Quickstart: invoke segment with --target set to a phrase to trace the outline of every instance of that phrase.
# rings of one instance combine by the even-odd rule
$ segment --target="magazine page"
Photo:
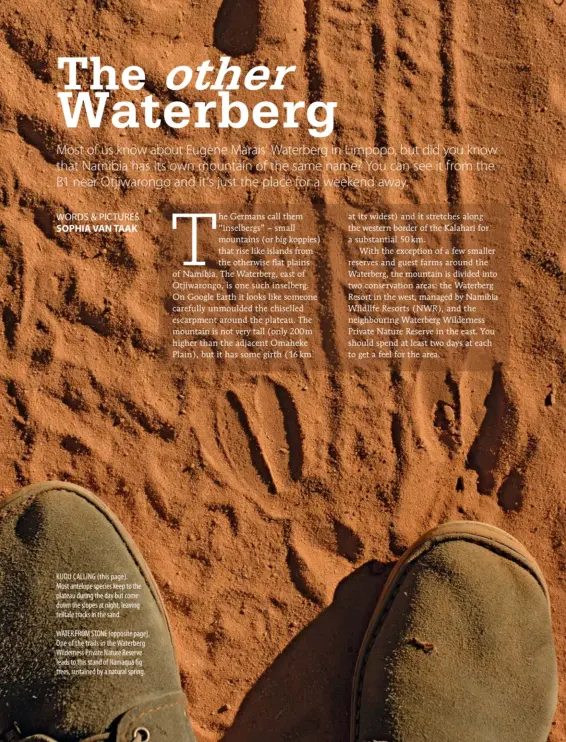
[[[557,0],[56,0],[4,0],[0,8],[0,440],[0,742],[520,742],[566,742],[564,696],[558,691],[564,668],[566,524],[563,385],[565,380],[566,8]]]

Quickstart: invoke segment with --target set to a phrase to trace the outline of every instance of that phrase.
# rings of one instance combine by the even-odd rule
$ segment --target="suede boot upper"
[[[65,485],[55,489],[29,488],[0,509],[0,736],[17,722],[24,736],[42,735],[60,742],[72,742],[108,732],[112,742],[134,742],[135,737],[144,742],[148,731],[152,742],[195,742],[188,721],[169,629],[158,592],[145,564],[118,523],[97,500],[81,489]]]
[[[548,601],[540,582],[520,563],[496,548],[464,540],[450,540],[430,545],[400,576],[388,600],[370,630],[369,639],[360,657],[358,684],[354,700],[355,742],[546,742],[556,705],[556,661]]]

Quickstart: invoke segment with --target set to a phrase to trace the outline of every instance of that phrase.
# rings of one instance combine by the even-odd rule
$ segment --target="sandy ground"
[[[503,527],[525,542],[544,568],[552,594],[561,672],[564,676],[566,520],[564,471],[566,342],[564,322],[565,262],[563,237],[566,166],[564,155],[566,10],[549,2],[470,0],[275,0],[258,5],[254,0],[90,0],[5,0],[0,9],[0,240],[2,333],[0,339],[0,487],[5,495],[25,484],[49,478],[70,479],[91,488],[116,510],[137,539],[157,577],[173,619],[184,684],[199,740],[232,742],[345,740],[351,675],[364,626],[392,561],[423,530],[447,519],[478,518]],[[287,197],[301,210],[334,202],[439,204],[500,203],[507,213],[512,339],[506,363],[484,373],[437,366],[424,373],[383,366],[353,370],[332,349],[333,322],[342,294],[338,273],[330,262],[321,285],[321,331],[327,349],[324,368],[292,375],[273,372],[242,377],[222,369],[205,375],[163,363],[159,355],[158,311],[162,240],[171,206],[187,206],[188,195],[66,191],[53,187],[57,142],[172,142],[170,133],[65,132],[56,102],[57,57],[86,51],[116,65],[141,64],[155,82],[175,65],[231,54],[245,63],[298,64],[296,94],[313,101],[322,97],[341,103],[333,143],[472,142],[499,146],[498,174],[454,176],[425,175],[411,184],[410,194],[294,193]],[[57,238],[53,216],[60,208],[141,211],[143,233],[122,239]],[[249,134],[186,134],[196,143],[245,141]],[[566,742],[564,694],[551,740]],[[238,205],[263,195],[234,191],[229,196]],[[207,200],[193,195],[191,207]],[[330,227],[326,239],[339,239]],[[270,142],[266,131],[256,141]]]

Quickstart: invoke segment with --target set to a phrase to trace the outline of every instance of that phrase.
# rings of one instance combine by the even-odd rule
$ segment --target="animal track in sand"
[[[52,77],[48,66],[49,62],[48,55],[48,51],[51,46],[51,37],[46,37],[44,46],[40,45],[37,41],[25,34],[23,30],[9,24],[4,31],[7,43],[14,52],[20,56],[20,57],[36,77],[43,82],[51,82]]]
[[[504,512],[520,511],[523,505],[525,483],[528,467],[537,450],[538,440],[532,435],[528,435],[526,444],[521,440],[519,413],[519,406],[512,391],[509,387],[502,366],[498,364],[493,369],[491,387],[484,402],[485,414],[466,457],[465,464],[467,469],[475,471],[477,475],[477,490],[480,495],[496,496],[498,504]],[[457,402],[454,409],[461,428],[461,405],[458,385],[452,384]],[[463,478],[459,477],[456,490],[463,491]],[[460,447],[462,442],[460,432],[457,439]]]
[[[446,447],[451,455],[458,451],[462,445],[461,432],[461,408],[459,388],[451,373],[447,371],[445,383],[451,398],[450,403],[440,399],[436,405],[433,424],[440,442]]]
[[[64,435],[61,439],[61,447],[70,453],[74,455],[87,456],[91,456],[91,451],[87,445],[82,442],[79,438],[71,435]]]
[[[31,353],[31,365],[37,368],[46,368],[51,365],[54,359],[54,349],[55,339],[49,327],[41,321],[35,322],[35,332],[34,347]]]
[[[522,510],[529,468],[537,448],[537,439],[528,433],[519,414],[519,404],[504,367],[499,364],[491,371],[491,384],[485,398],[475,396],[476,384],[487,381],[482,375],[466,372],[458,376],[450,369],[433,369],[415,376],[392,374],[392,386],[396,393],[396,410],[392,414],[392,442],[398,464],[394,496],[388,504],[393,520],[390,536],[390,550],[398,556],[417,534],[403,527],[408,513],[421,512],[419,520],[423,529],[454,516],[457,508],[481,508],[482,496],[491,496],[504,514]],[[476,474],[476,487],[466,486],[465,469]],[[434,493],[451,486],[452,496],[439,499]],[[406,414],[407,409],[415,414]]]
[[[179,525],[179,519],[172,511],[167,501],[160,492],[160,488],[147,480],[144,487],[144,491],[147,501],[153,510],[157,515],[159,519],[171,526],[176,527]]]
[[[273,455],[279,462],[279,468],[287,470],[290,478],[294,483],[302,478],[304,461],[303,442],[303,434],[295,401],[289,391],[282,385],[264,377],[258,384],[256,395],[256,405],[263,419],[266,438],[272,443]],[[272,415],[271,410],[277,410],[277,414]]]
[[[371,45],[373,61],[374,75],[374,85],[376,98],[375,121],[375,135],[374,140],[377,147],[389,147],[389,137],[386,108],[386,73],[389,62],[386,43],[385,32],[380,24],[374,23],[371,30]]]
[[[277,490],[271,470],[264,455],[263,449],[256,435],[252,429],[249,418],[245,409],[237,394],[230,390],[226,395],[226,399],[231,409],[235,416],[235,420],[238,426],[235,431],[229,431],[229,426],[225,427],[226,433],[224,442],[228,449],[229,449],[233,440],[243,437],[246,443],[252,465],[258,477],[271,494],[275,494]]]
[[[292,395],[284,386],[266,377],[260,377],[252,394],[245,397],[233,390],[229,390],[218,402],[214,417],[215,437],[214,446],[221,451],[230,475],[243,480],[256,482],[259,491],[265,490],[274,496],[302,478],[304,461],[303,434],[298,410]],[[214,456],[214,460],[217,466],[218,457]]]
[[[208,511],[215,513],[219,513],[225,517],[229,525],[231,531],[234,536],[238,536],[240,530],[239,519],[236,510],[232,505],[226,504],[213,504],[208,506]]]
[[[455,134],[461,133],[462,129],[459,118],[458,101],[461,81],[457,76],[454,51],[454,0],[440,0],[441,21],[440,44],[440,57],[442,68],[442,79],[441,83],[442,97],[442,104],[445,126]]]
[[[78,389],[73,388],[73,387],[66,378],[63,380],[64,390],[61,396],[61,401],[70,409],[74,412],[81,412],[87,409],[82,392]]]
[[[58,145],[62,145],[64,141],[64,137],[46,122],[36,118],[31,118],[23,114],[19,114],[16,118],[17,130],[19,134],[26,143],[38,150],[42,157],[50,164],[55,164],[60,161],[67,159],[57,152]]]
[[[257,46],[260,27],[260,9],[259,0],[223,0],[214,24],[213,41],[215,47],[220,51],[232,57],[238,57],[253,53]]]
[[[517,466],[513,467],[511,471],[504,480],[498,490],[497,495],[498,502],[501,508],[506,512],[518,512],[523,508],[525,481],[525,473],[530,462],[536,453],[538,442],[533,436],[529,436],[527,446],[522,460]]]
[[[336,538],[337,548],[338,553],[353,564],[357,563],[363,556],[364,552],[364,543],[358,534],[351,528],[338,520],[334,520],[334,530]]]
[[[175,440],[177,433],[175,427],[167,421],[155,410],[148,405],[142,405],[136,402],[124,393],[114,390],[98,381],[92,374],[89,382],[99,398],[98,408],[102,414],[109,418],[114,426],[119,426],[127,430],[134,435],[140,435],[140,429],[147,434],[157,437],[166,442],[171,442]]]
[[[152,347],[150,343],[146,342],[141,331],[133,323],[131,317],[119,303],[114,303],[105,297],[102,301],[102,306],[94,304],[81,298],[81,288],[77,272],[72,268],[57,275],[58,287],[53,299],[47,303],[47,307],[57,319],[63,319],[72,324],[82,325],[90,329],[97,335],[123,343],[130,340],[135,348],[153,355],[159,353],[159,347]]]
[[[331,522],[331,532],[320,546],[315,546],[312,533],[307,534],[302,525],[302,516],[294,519],[295,506],[289,504],[288,492],[294,503],[296,498],[322,502],[331,495],[325,482],[305,473],[305,444],[301,415],[291,390],[268,376],[261,376],[253,384],[219,395],[209,413],[209,421],[202,420],[198,430],[198,436],[207,465],[216,470],[224,481],[252,501],[263,519],[275,525],[279,532],[280,548],[285,550],[289,579],[303,598],[316,605],[327,604],[330,594],[328,575],[345,568],[345,562],[356,563],[363,557],[364,542],[353,529],[337,518]],[[214,504],[208,508],[225,516],[232,534],[239,534],[239,520],[233,506]],[[321,525],[329,526],[323,508],[319,516]]]
[[[504,450],[515,437],[518,426],[518,408],[510,394],[504,379],[501,364],[494,368],[491,388],[484,402],[486,413],[473,444],[469,451],[466,464],[467,468],[474,470],[478,476],[477,485],[479,493],[483,495],[492,495],[496,485],[496,473],[499,469]]]
[[[24,266],[23,249],[19,241],[4,225],[0,224],[0,254],[2,271],[6,277],[6,282],[9,294],[1,299],[2,309],[2,320],[5,340],[9,351],[15,351],[18,331],[20,323],[24,297]]]
[[[298,592],[310,601],[318,605],[324,604],[324,590],[322,586],[316,579],[312,571],[305,560],[300,550],[293,546],[289,546],[287,554],[287,564],[291,580]]]
[[[509,387],[501,364],[493,368],[491,387],[484,402],[485,410],[482,421],[465,458],[465,467],[477,473],[477,490],[480,495],[496,496],[500,508],[505,512],[520,511],[523,504],[526,471],[537,449],[537,442],[534,436],[528,436],[526,447],[521,440],[519,414],[519,407],[513,392]],[[450,403],[439,399],[434,412],[434,426],[440,441],[447,449],[451,459],[460,453],[463,447],[462,428],[462,403],[460,386],[449,372],[446,377],[446,383],[452,398]],[[464,492],[464,478],[459,476],[456,487],[457,492]]]
[[[35,446],[36,438],[36,432],[30,420],[29,406],[23,388],[15,381],[10,379],[6,381],[6,390],[8,399],[10,403],[14,408],[15,414],[12,420],[13,427],[15,428],[16,435],[20,440],[23,448],[23,452],[19,461],[15,459],[13,463],[16,476],[16,480],[20,486],[24,486],[30,483],[29,477],[24,471],[25,462],[29,461],[32,455]]]

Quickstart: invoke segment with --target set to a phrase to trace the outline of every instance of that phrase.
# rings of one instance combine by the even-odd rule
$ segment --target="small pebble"
[[[451,405],[445,403],[444,408],[444,412],[446,419],[450,422],[454,422],[456,418],[455,410],[454,409]]]

